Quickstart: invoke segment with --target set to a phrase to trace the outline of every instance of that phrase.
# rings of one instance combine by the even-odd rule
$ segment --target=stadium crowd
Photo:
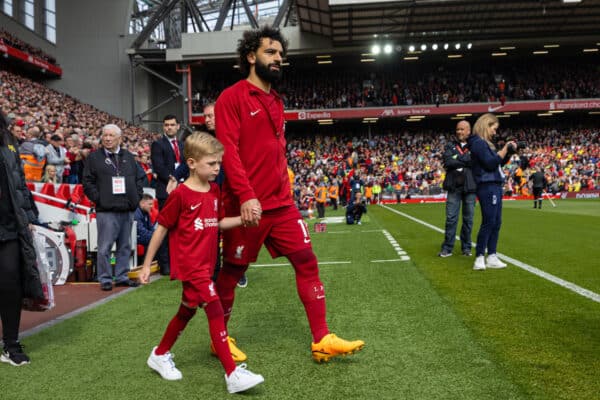
[[[345,203],[357,183],[368,201],[376,201],[384,196],[397,199],[415,196],[440,194],[445,176],[442,160],[442,154],[446,141],[450,139],[450,134],[428,131],[419,133],[400,132],[373,135],[369,138],[340,136],[336,137],[322,136],[299,137],[288,140],[288,154],[290,166],[295,178],[295,194],[300,205],[305,208],[314,201],[312,194],[323,180],[327,185],[338,185],[341,204]],[[548,190],[552,192],[600,189],[600,130],[596,128],[561,129],[549,128],[523,128],[518,130],[501,129],[501,143],[509,138],[527,142],[528,147],[514,154],[503,170],[506,176],[505,195],[530,195],[529,178],[537,165],[542,167],[548,182]]]
[[[537,100],[550,100],[600,97],[600,77],[594,64],[581,64],[563,63],[553,64],[540,63],[534,65],[516,64],[501,64],[493,66],[479,66],[477,71],[468,65],[458,69],[443,67],[428,70],[424,67],[399,70],[364,70],[360,68],[348,69],[337,66],[334,72],[326,69],[300,71],[286,74],[278,88],[287,109],[323,109],[386,106],[404,106],[428,104],[443,104]],[[194,112],[201,112],[202,104],[214,101],[231,76],[221,73],[211,74],[208,78],[199,82],[204,89],[197,92],[194,103]]]
[[[61,157],[60,165],[68,164],[73,165],[88,155],[90,150],[98,148],[100,128],[107,124],[115,124],[123,128],[125,146],[136,155],[143,164],[148,164],[145,160],[149,159],[151,142],[159,134],[153,135],[145,129],[132,125],[121,119],[83,103],[72,97],[56,91],[34,81],[7,71],[0,71],[0,108],[6,116],[13,121],[13,134],[23,141],[33,141],[44,146],[50,145],[55,135],[55,142],[65,149],[66,155]],[[69,178],[64,181],[70,183],[78,183],[77,174],[70,175],[71,168],[58,169]],[[59,176],[59,182],[63,182],[63,175]],[[32,148],[23,153],[31,154]]]
[[[56,59],[39,48],[33,46],[27,43],[1,28],[0,29],[0,42],[15,48],[35,57],[39,58],[48,62],[52,64],[57,65]]]
[[[433,195],[441,193],[444,176],[441,153],[449,135],[431,131],[416,132],[386,132],[369,137],[329,136],[305,136],[288,138],[288,147],[290,167],[295,175],[295,193],[299,203],[308,204],[319,183],[324,182],[329,187],[334,180],[339,186],[340,203],[344,204],[343,198],[350,195],[348,188],[353,180],[359,185],[368,202],[386,196],[398,199],[418,195]],[[149,186],[153,184],[153,172],[150,160],[150,144],[162,134],[149,132],[40,84],[10,72],[0,70],[0,108],[13,122],[13,132],[24,143],[29,142],[66,149],[61,162],[50,161],[48,154],[44,155],[46,165],[58,165],[58,182],[79,183],[82,163],[89,153],[99,147],[99,129],[106,124],[113,123],[123,128],[124,146],[135,155],[147,174]],[[527,180],[536,165],[543,166],[551,191],[576,191],[588,189],[600,189],[600,159],[599,130],[595,128],[553,128],[528,127],[515,130],[501,128],[501,137],[527,141],[528,148],[520,151],[506,167],[507,178],[505,192],[511,194],[529,194]],[[26,155],[35,156],[32,145],[21,145],[21,151]],[[34,180],[48,179],[56,180],[41,171]]]

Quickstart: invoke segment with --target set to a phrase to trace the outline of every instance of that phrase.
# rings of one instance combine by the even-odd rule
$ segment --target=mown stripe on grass
[[[291,266],[291,264],[289,263],[269,263],[267,264],[253,264],[250,266],[255,267],[267,267],[286,266]],[[347,264],[351,264],[351,261],[327,261],[325,262],[319,262],[319,265],[332,265]]]
[[[499,252],[498,257],[520,268],[535,275],[551,282],[598,303],[600,303],[600,295],[590,290],[584,288],[571,282],[562,279],[553,275],[528,264],[522,262]],[[443,234],[444,230],[419,219],[407,214],[384,205],[379,205],[387,210],[404,217]]]

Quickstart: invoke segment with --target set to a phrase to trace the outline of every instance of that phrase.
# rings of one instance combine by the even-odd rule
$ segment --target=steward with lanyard
[[[446,210],[445,237],[439,257],[447,257],[452,255],[460,210],[462,205],[462,226],[460,236],[463,255],[471,256],[471,236],[476,195],[476,185],[471,168],[471,156],[467,144],[467,139],[470,134],[470,123],[464,120],[457,123],[455,137],[446,144],[443,156],[443,161],[446,172],[446,176],[443,183],[443,189],[447,191]]]
[[[143,184],[145,176],[142,168],[137,165],[133,155],[128,151],[120,147],[122,132],[118,126],[110,124],[103,127],[101,139],[102,148],[90,154],[85,164],[83,176],[83,184],[84,192],[89,199],[95,203],[97,214],[96,218],[98,234],[98,255],[97,274],[102,290],[112,290],[113,279],[110,262],[111,248],[116,241],[116,253],[115,280],[117,286],[137,286],[136,282],[130,281],[127,275],[131,250],[130,240],[134,214],[143,193]]]

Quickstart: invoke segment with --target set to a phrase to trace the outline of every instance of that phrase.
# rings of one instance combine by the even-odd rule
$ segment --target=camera
[[[527,142],[525,141],[516,141],[516,146],[511,144],[509,147],[509,148],[513,153],[519,151],[517,150],[523,149],[527,147]]]

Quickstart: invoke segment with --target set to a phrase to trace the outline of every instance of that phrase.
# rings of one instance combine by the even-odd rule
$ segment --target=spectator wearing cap
[[[63,174],[65,170],[65,166],[70,162],[67,157],[67,150],[64,146],[64,141],[63,137],[59,134],[53,134],[50,138],[50,144],[46,146],[47,165],[55,165],[56,167],[57,175],[59,183],[63,183]]]

